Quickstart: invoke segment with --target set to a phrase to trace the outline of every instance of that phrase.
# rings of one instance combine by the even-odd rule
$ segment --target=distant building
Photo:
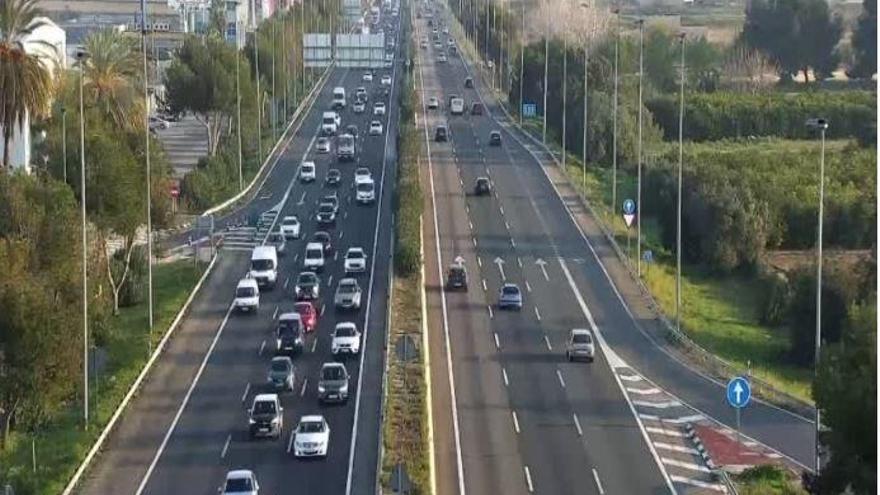
[[[25,50],[29,54],[38,56],[52,74],[66,67],[66,32],[48,18],[38,18],[46,24],[34,30],[21,40]],[[15,168],[24,168],[29,174],[31,170],[32,151],[33,143],[30,128],[30,115],[25,115],[22,126],[14,129],[13,137],[10,143],[10,165]],[[4,149],[3,139],[0,138],[0,156],[2,156]],[[0,137],[4,130],[0,126]]]

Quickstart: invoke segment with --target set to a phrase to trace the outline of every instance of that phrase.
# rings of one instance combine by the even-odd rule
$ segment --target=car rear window
[[[323,255],[323,251],[320,249],[308,249],[306,252],[306,258],[315,259],[322,259]]]
[[[236,291],[236,297],[253,297],[255,294],[255,290],[251,287],[239,287]]]
[[[287,362],[282,360],[272,360],[271,367],[272,371],[281,372],[285,372],[289,370],[289,366]]]
[[[342,380],[345,376],[342,368],[337,366],[330,367],[324,368],[323,373],[323,380]]]
[[[354,328],[346,326],[341,326],[343,327],[338,327],[336,330],[336,336],[341,337],[350,337],[355,335],[354,330]]]
[[[585,333],[575,333],[572,340],[576,344],[588,344],[592,343],[592,339],[590,335]]]
[[[519,294],[519,290],[517,287],[509,286],[505,286],[502,290],[504,294],[509,295],[514,295]]]
[[[246,478],[233,478],[227,480],[225,487],[225,492],[229,493],[248,492],[253,491],[253,487],[250,479]]]
[[[273,414],[276,412],[275,403],[270,401],[260,401],[255,403],[253,410],[254,414]]]
[[[303,422],[300,426],[300,431],[303,433],[318,433],[323,431],[323,424],[319,422]]]

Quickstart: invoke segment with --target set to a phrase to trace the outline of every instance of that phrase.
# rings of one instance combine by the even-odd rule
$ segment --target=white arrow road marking
[[[641,395],[652,395],[661,393],[660,389],[656,388],[641,389],[637,388],[633,388],[627,387],[626,389],[628,393],[631,393]]]
[[[550,280],[546,267],[547,262],[540,258],[536,260],[535,264],[538,265],[541,270],[546,281]]]
[[[498,257],[494,258],[494,263],[497,265],[502,281],[506,280],[505,272],[504,271],[503,266],[505,262],[502,258]]]

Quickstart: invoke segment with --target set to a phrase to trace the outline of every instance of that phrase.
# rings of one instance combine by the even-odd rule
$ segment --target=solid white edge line
[[[167,445],[200,378],[227,323],[234,306],[230,304],[225,316],[192,381],[162,441],[139,484],[139,485],[134,495],[141,495],[146,487],[151,475]]]
[[[454,381],[454,375],[452,363],[447,306],[445,291],[441,291],[441,304],[446,352],[447,369],[450,388],[456,458],[459,495],[465,495],[464,470],[461,449],[461,440]],[[425,98],[423,71],[421,61],[421,54],[415,56],[419,61],[419,76],[424,123],[423,127],[426,145],[429,174],[429,180],[432,202],[432,210],[434,226],[434,235],[437,260],[437,268],[439,279],[443,279],[442,266],[443,268],[436,204],[436,198],[433,174],[433,168],[431,156],[431,149],[427,126],[427,112]]]
[[[359,368],[357,388],[348,464],[347,469],[345,494],[350,495],[352,488],[353,467],[355,454],[358,430],[358,422],[360,410],[361,395],[364,372],[365,357],[366,352],[360,352],[359,357]],[[386,175],[388,145],[390,133],[386,132],[382,160],[382,167],[374,237],[371,253],[378,253],[377,248],[381,222],[385,188],[384,180]],[[368,291],[366,309],[364,319],[362,348],[366,350],[369,331],[369,322],[372,306],[372,294],[375,283],[375,276],[376,256],[372,256],[371,260],[370,281],[370,287]],[[394,63],[392,70],[391,95],[393,98],[396,81],[396,74],[399,63]],[[390,125],[390,115],[385,118]]]

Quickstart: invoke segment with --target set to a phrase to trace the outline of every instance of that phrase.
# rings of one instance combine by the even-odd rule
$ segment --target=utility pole
[[[143,85],[145,108],[144,136],[145,140],[146,192],[147,249],[148,267],[147,273],[148,291],[147,297],[148,303],[148,355],[152,353],[153,306],[152,261],[152,233],[151,210],[151,166],[149,124],[150,102],[148,83],[149,77],[147,59],[147,21],[146,0],[141,0],[141,27],[143,74],[144,78]]]
[[[617,150],[618,136],[619,77],[618,65],[619,55],[619,31],[620,9],[617,5],[613,10],[615,17],[614,59],[613,76],[613,115],[612,164],[612,213],[617,207],[617,188],[618,148]]]
[[[686,74],[685,69],[685,33],[680,33],[679,38],[681,47],[680,100],[679,137],[679,157],[677,183],[677,208],[676,251],[676,281],[675,290],[676,302],[675,306],[676,322],[676,330],[681,332],[681,255],[682,245],[681,241],[682,237],[682,181],[683,159],[683,137],[684,105],[684,91]]]
[[[544,3],[545,27],[544,43],[545,47],[544,63],[543,105],[542,109],[543,117],[542,143],[546,146],[547,138],[547,104],[549,56],[549,26],[550,22],[548,8],[548,2],[545,0]]]
[[[592,26],[591,21],[592,19],[589,10],[589,4],[582,1],[581,6],[585,14],[585,21],[586,31],[584,53],[585,60],[584,65],[584,99],[583,152],[582,189],[586,195],[588,150],[588,135],[589,122],[588,118],[589,78],[589,67],[591,44]]]
[[[241,101],[240,78],[240,63],[241,53],[237,46],[236,48],[235,56],[236,58],[236,90],[237,112],[237,142],[238,160],[239,190],[243,192],[243,162],[242,139]],[[236,18],[236,34],[238,37],[238,31],[240,27]]]
[[[520,125],[523,125],[523,109],[524,67],[524,44],[525,22],[525,2],[521,2],[522,30],[520,34],[520,63],[519,86],[519,117]]]
[[[66,128],[66,108],[63,104],[61,107],[62,121],[62,146],[63,178],[66,185],[67,183],[67,163]]]
[[[567,29],[563,29],[562,35],[563,41],[563,58],[562,91],[562,169],[566,171],[567,141],[567,57],[567,38],[568,36]]]
[[[82,290],[83,330],[83,410],[84,430],[88,431],[89,421],[89,387],[88,380],[89,338],[88,315],[88,289],[87,280],[88,260],[87,237],[86,194],[86,184],[84,140],[84,117],[83,90],[85,63],[90,55],[84,50],[77,50],[76,55],[80,67],[79,90],[80,136],[80,160],[81,164],[80,177],[81,194],[80,198],[81,206],[82,254]]]
[[[259,60],[259,47],[258,49],[259,39],[258,28],[255,28],[254,33],[254,51],[255,61],[257,112],[257,131],[258,163],[258,168],[263,163],[262,146],[262,102],[260,86],[260,80],[261,78]]]
[[[641,278],[641,248],[642,244],[641,235],[642,188],[642,168],[643,160],[642,137],[643,115],[642,107],[643,93],[643,48],[644,20],[640,18],[637,22],[639,29],[639,62],[638,85],[638,128],[637,151],[637,206],[636,210],[637,220],[637,275]]]

